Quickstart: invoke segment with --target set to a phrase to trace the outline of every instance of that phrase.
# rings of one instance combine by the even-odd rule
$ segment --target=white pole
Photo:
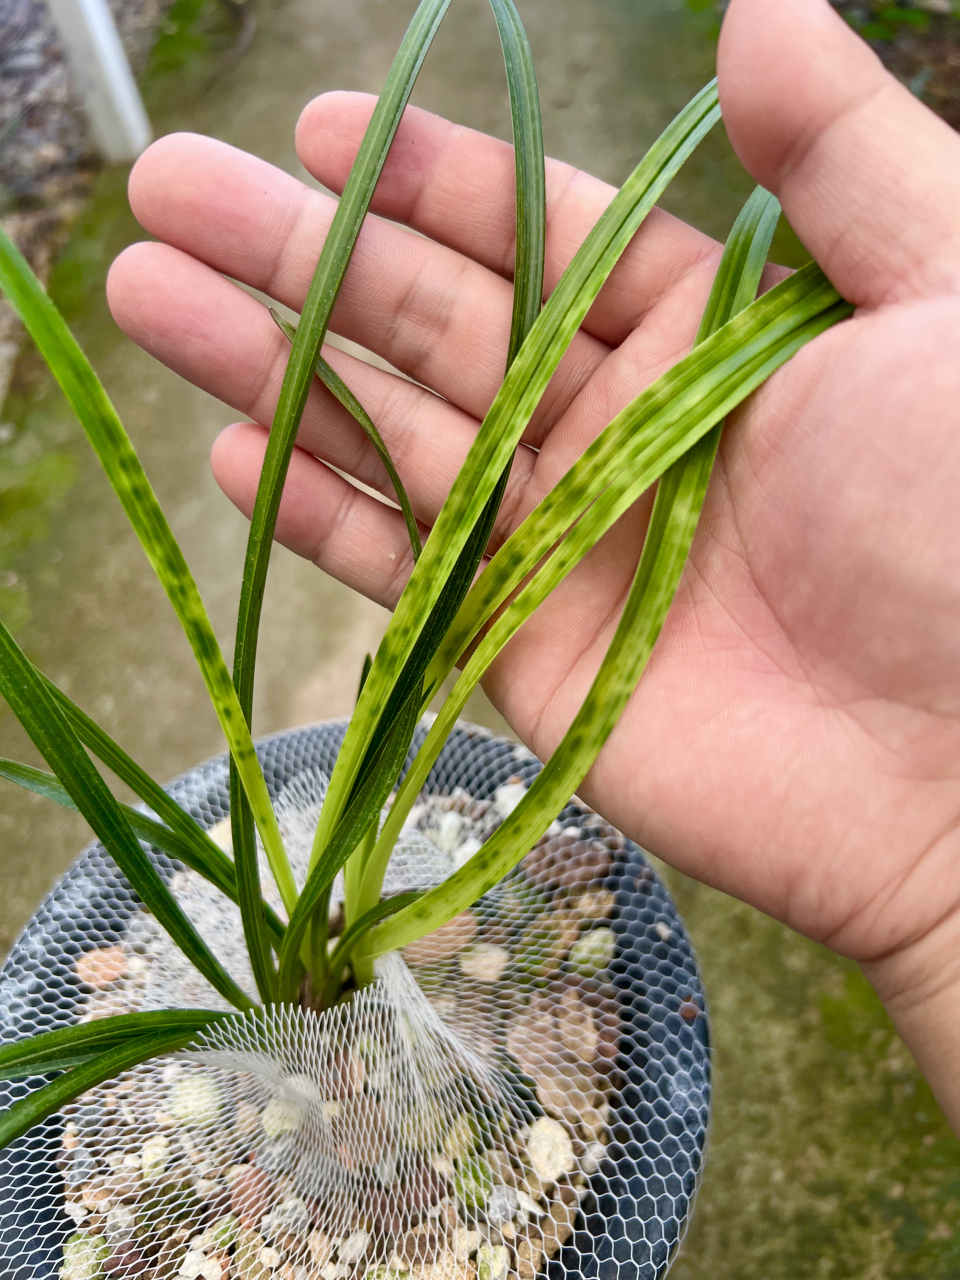
[[[137,158],[152,139],[150,124],[106,0],[47,0],[89,120],[95,144],[109,163],[127,163]]]

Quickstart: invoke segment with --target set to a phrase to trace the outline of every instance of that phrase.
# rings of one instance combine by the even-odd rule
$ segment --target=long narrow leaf
[[[8,297],[53,373],[80,422],[146,554],[174,608],[193,651],[228,744],[237,765],[277,881],[289,910],[296,893],[289,871],[279,830],[250,734],[226,666],[194,580],[117,413],[67,325],[10,239],[0,226],[0,288]]]
[[[328,363],[320,351],[315,362],[315,373],[331,393],[356,421],[372,444],[390,480],[396,499],[404,518],[414,560],[418,558],[422,549],[418,526],[410,502],[389,451],[378,429],[359,401],[337,372]],[[296,327],[279,314],[274,308],[270,308],[270,315],[291,343],[295,340]]]
[[[517,214],[513,312],[507,358],[509,368],[539,313],[543,288],[545,231],[545,173],[538,93],[530,46],[512,0],[491,0],[501,39],[510,94],[515,152]],[[353,789],[365,785],[367,771],[380,755],[380,746],[420,688],[420,675],[460,606],[485,551],[507,483],[511,461],[507,462],[436,603],[405,668],[398,680],[372,734]],[[345,904],[349,919],[372,909],[380,894],[380,879],[366,875],[365,858],[372,841],[364,840],[345,866]],[[357,413],[320,369],[322,377],[348,408]],[[393,478],[398,497],[402,494],[398,478]],[[320,855],[316,847],[313,862]]]
[[[250,721],[258,632],[267,572],[283,486],[323,338],[377,182],[426,53],[451,0],[422,0],[401,44],[365,134],[322,249],[304,305],[286,369],[263,464],[250,527],[241,592],[234,660],[234,680],[244,716]]]
[[[246,725],[251,723],[259,625],[275,527],[287,471],[324,336],[373,193],[426,53],[451,0],[422,0],[402,42],[359,149],[314,272],[291,349],[266,450],[250,525],[241,589],[234,656],[234,684]],[[250,813],[235,777],[231,774],[231,821],[244,927],[261,991],[273,978],[268,972],[264,931],[256,903],[260,901],[259,878]],[[283,897],[289,913],[293,913],[295,894]]]
[[[135,1036],[131,1039],[66,1072],[51,1083],[33,1091],[0,1113],[0,1150],[34,1126],[57,1111],[65,1104],[86,1091],[124,1071],[156,1057],[182,1049],[196,1036],[196,1029]]]
[[[87,754],[46,685],[0,621],[0,691],[46,761],[64,785],[76,805],[147,908],[196,967],[231,1004],[240,1009],[250,1007],[251,1001],[221,966],[180,907],[169,888],[139,844],[121,808]]]
[[[263,900],[253,815],[244,792],[235,762],[231,759],[229,764],[230,824],[237,888],[237,899],[246,949],[259,996],[263,1004],[274,1003],[277,997],[277,979],[268,935],[266,914]]]
[[[530,46],[513,0],[491,0],[503,51],[510,100],[515,157],[516,221],[513,307],[506,363],[508,371],[540,313],[544,274],[546,208],[545,203],[545,168],[538,88]],[[506,488],[513,459],[512,452],[466,541],[378,717],[353,787],[363,782],[366,769],[403,708],[421,684],[424,671],[461,606],[487,548]],[[379,884],[351,861],[347,867],[348,884],[363,884],[363,901],[358,910],[371,908],[379,894]],[[319,839],[313,857],[319,857]]]
[[[338,757],[317,831],[313,856],[318,856],[339,819],[397,670],[407,661],[459,555],[560,360],[617,260],[658,198],[688,156],[719,118],[715,84],[708,85],[663,133],[599,219],[545,305],[505,379],[459,473],[386,631]]]
[[[510,584],[484,596],[487,617],[580,515],[570,534],[497,619],[477,646],[438,715],[403,782],[369,862],[379,871],[384,868],[397,834],[470,693],[497,654],[549,594],[650,485],[716,427],[726,413],[806,341],[849,311],[815,268],[779,286],[751,311],[751,317],[727,328],[705,352],[696,350],[638,397],[605,430],[504,546],[505,558],[494,557],[474,591],[481,592],[488,574],[505,573]],[[726,283],[739,266],[740,225],[715,290],[732,302]],[[570,500],[558,523],[538,521],[559,489],[565,489]],[[454,632],[455,645],[444,655],[451,668],[464,638],[471,639],[477,626]],[[438,665],[429,673],[433,682],[443,678],[447,669]],[[606,457],[605,472],[592,462],[601,453]],[[758,234],[767,234],[767,219],[760,218]]]
[[[234,902],[238,901],[236,878],[233,863],[213,841],[199,847],[185,838],[180,830],[175,830],[122,803],[120,807],[135,834],[140,841],[160,849],[200,874]],[[0,759],[0,776],[30,791],[65,807],[76,810],[77,806],[68,792],[53,774],[12,760]],[[268,926],[278,942],[283,940],[284,926],[271,909],[265,906]]]
[[[515,152],[516,216],[513,310],[506,365],[508,371],[540,312],[544,279],[546,215],[545,166],[539,96],[532,54],[527,36],[512,0],[490,0],[498,28],[504,59],[511,107],[512,131]]]
[[[136,1037],[166,1034],[193,1036],[211,1024],[230,1016],[218,1011],[190,1009],[133,1012],[73,1025],[4,1045],[0,1049],[0,1079],[26,1078],[79,1065],[108,1051],[128,1044]]]

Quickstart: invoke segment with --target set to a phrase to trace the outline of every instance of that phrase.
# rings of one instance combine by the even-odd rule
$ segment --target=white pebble
[[[136,1230],[136,1215],[130,1207],[123,1205],[119,1205],[112,1208],[108,1213],[106,1219],[105,1235],[108,1243],[112,1245],[131,1240],[135,1238]]]
[[[142,1173],[144,1180],[150,1180],[159,1176],[165,1168],[169,1155],[170,1142],[164,1135],[156,1135],[145,1142],[140,1150]]]
[[[302,1111],[297,1105],[285,1099],[277,1098],[268,1104],[261,1116],[261,1125],[268,1137],[278,1138],[299,1128],[303,1119]]]
[[[437,831],[437,845],[446,854],[452,854],[459,844],[463,826],[463,817],[455,811],[448,811],[442,815]]]
[[[303,1200],[297,1197],[287,1198],[276,1210],[262,1218],[261,1234],[268,1239],[276,1239],[284,1234],[307,1235],[311,1221],[309,1212]]]
[[[458,1228],[453,1232],[452,1247],[453,1251],[458,1260],[465,1261],[475,1252],[479,1245],[480,1239],[479,1232],[468,1228]]]
[[[202,1268],[206,1261],[206,1255],[200,1250],[188,1250],[180,1266],[179,1274],[191,1280],[195,1280],[202,1275]]]
[[[469,861],[482,846],[482,842],[477,837],[468,837],[453,851],[452,858],[454,869],[459,869]]]
[[[485,1203],[484,1212],[490,1225],[501,1226],[512,1220],[517,1211],[519,1203],[517,1193],[511,1188],[501,1184],[492,1187]]]
[[[477,1257],[478,1275],[478,1280],[506,1280],[509,1263],[509,1252],[505,1246],[489,1245],[484,1245],[479,1248]]]
[[[366,1250],[369,1243],[370,1237],[367,1232],[360,1230],[350,1235],[342,1244],[339,1251],[339,1260],[341,1264],[355,1263],[360,1259]]]
[[[171,1096],[171,1111],[178,1121],[185,1125],[202,1128],[210,1128],[215,1126],[220,1118],[221,1106],[220,1090],[214,1080],[200,1076],[177,1080],[172,1087]]]
[[[529,1218],[544,1216],[547,1212],[546,1208],[533,1199],[526,1191],[519,1190],[517,1194],[519,1209]]]
[[[576,1163],[571,1139],[565,1128],[557,1121],[544,1116],[533,1122],[527,1142],[527,1150],[533,1169],[544,1182],[555,1182],[563,1173],[570,1172]]]
[[[521,782],[504,784],[495,791],[493,799],[494,806],[499,814],[505,819],[517,808],[527,792],[527,785]]]
[[[459,957],[459,966],[464,975],[479,982],[491,984],[498,982],[510,960],[510,954],[505,948],[492,944],[480,943],[461,953]]]
[[[599,1142],[593,1142],[588,1144],[584,1153],[580,1158],[580,1169],[587,1174],[592,1174],[596,1173],[605,1154],[605,1146]]]

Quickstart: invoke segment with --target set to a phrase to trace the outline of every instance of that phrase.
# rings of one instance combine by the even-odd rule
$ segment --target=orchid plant
[[[516,251],[512,324],[504,379],[424,546],[407,495],[378,431],[358,400],[319,353],[377,182],[424,58],[451,0],[422,0],[400,47],[347,182],[296,327],[275,316],[292,343],[250,523],[231,675],[183,555],[112,403],[62,318],[11,241],[0,231],[0,284],[63,389],[185,631],[229,747],[232,857],[69,697],[36,668],[0,622],[0,690],[53,772],[0,760],[1,776],[82,813],[141,901],[221,996],[238,1011],[286,1003],[322,1012],[373,980],[375,959],[427,935],[477,901],[511,870],[556,818],[594,762],[639,681],[675,594],[701,511],[725,416],[803,345],[851,312],[813,262],[756,298],[780,207],[762,188],[749,198],[728,239],[693,351],[623,409],[479,572],[520,438],[561,359],[612,269],[668,184],[720,117],[715,83],[707,84],[654,143],[585,240],[544,305],[545,184],[540,109],[531,51],[513,0],[491,0],[506,63],[516,160]],[[358,700],[325,794],[305,884],[297,886],[250,732],[260,616],[281,494],[305,403],[315,376],[347,408],[371,440],[389,474],[408,529],[415,565],[379,649],[364,665]],[[428,892],[383,896],[384,876],[395,842],[461,710],[495,657],[541,603],[641,495],[658,486],[639,564],[613,640],[576,718],[518,805],[466,864]],[[180,1049],[227,1013],[191,1009],[123,1014],[35,1036],[0,1048],[0,1075],[52,1078],[0,1114],[0,1146],[9,1142],[74,1097],[142,1061]],[[260,1005],[229,975],[188,918],[149,854],[160,849],[213,884],[238,905]],[[460,673],[411,762],[414,731],[425,709],[457,666]],[[136,810],[113,797],[97,760],[133,789],[144,804]],[[343,931],[329,938],[331,888],[344,871]],[[258,840],[283,903],[282,914],[264,903]]]

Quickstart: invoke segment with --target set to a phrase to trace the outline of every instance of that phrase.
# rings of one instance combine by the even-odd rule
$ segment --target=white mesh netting
[[[699,1172],[707,1110],[706,1020],[695,966],[673,906],[640,853],[597,816],[571,806],[512,875],[456,920],[397,955],[381,958],[375,984],[326,1013],[277,1008],[258,1018],[235,1016],[176,1057],[152,1061],[89,1092],[27,1137],[0,1162],[0,1224],[8,1274],[18,1280],[234,1280],[525,1280],[569,1272],[611,1280],[661,1274],[679,1240]],[[226,1006],[147,914],[103,889],[92,898],[89,871],[69,920],[88,925],[70,956],[71,1018],[47,1018],[46,1025],[145,1008]],[[388,872],[387,893],[435,885],[473,853],[519,799],[538,765],[507,743],[460,733],[460,761],[439,761],[430,789],[409,820]],[[273,789],[291,862],[301,884],[325,787],[323,752],[287,751]],[[193,872],[171,868],[174,892],[230,973],[254,995],[237,908]],[[13,968],[23,962],[16,950],[4,970],[4,1008],[19,1014],[17,1034],[43,1026]],[[225,836],[222,778],[208,779],[205,825]],[[652,1018],[651,990],[662,992],[663,1016]],[[264,864],[265,896],[280,907]],[[330,927],[336,931],[341,913],[335,892]],[[633,946],[638,934],[649,944],[646,957]]]

